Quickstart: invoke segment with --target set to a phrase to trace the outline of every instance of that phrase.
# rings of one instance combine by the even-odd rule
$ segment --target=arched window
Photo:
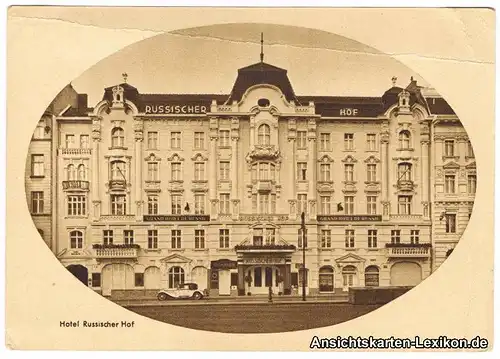
[[[69,164],[67,168],[67,179],[70,180],[75,180],[76,178],[75,166],[73,164]]]
[[[75,230],[70,232],[70,248],[75,249],[82,249],[83,247],[83,235],[81,231]]]
[[[114,161],[112,162],[111,163],[111,179],[114,180],[120,180],[125,181],[127,177],[126,176],[126,169],[125,162],[121,161]]]
[[[399,134],[399,145],[400,149],[408,149],[410,148],[411,136],[410,132],[406,130],[402,130]]]
[[[113,129],[111,133],[112,147],[123,147],[124,145],[124,130],[122,129],[123,128],[117,127]]]
[[[374,266],[370,266],[365,269],[365,286],[370,287],[378,287],[379,285],[379,271],[378,267]]]
[[[78,180],[86,180],[86,173],[85,166],[82,164],[81,163],[78,167]]]
[[[263,124],[259,126],[258,131],[258,144],[261,145],[270,145],[270,129],[269,125],[265,124]]]
[[[328,266],[325,266],[320,268],[319,273],[319,291],[322,292],[333,292],[334,290],[334,271],[332,267]]]
[[[180,267],[176,267],[169,268],[169,288],[177,288],[180,284],[184,283],[184,270]]]
[[[412,165],[413,164],[404,162],[405,163],[400,163],[398,166],[398,182],[401,181],[412,181]]]

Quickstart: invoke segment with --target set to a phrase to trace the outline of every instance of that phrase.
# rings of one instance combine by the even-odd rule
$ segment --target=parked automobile
[[[202,291],[198,290],[198,285],[195,283],[182,283],[177,286],[177,288],[167,289],[163,289],[159,291],[157,296],[158,300],[163,301],[169,299],[193,299],[198,300],[203,299],[204,295]]]

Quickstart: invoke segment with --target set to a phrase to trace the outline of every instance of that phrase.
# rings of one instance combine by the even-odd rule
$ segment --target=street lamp
[[[302,301],[306,301],[306,274],[305,259],[306,235],[305,216],[305,212],[301,212],[301,218],[302,240],[302,252],[303,256],[302,271]]]

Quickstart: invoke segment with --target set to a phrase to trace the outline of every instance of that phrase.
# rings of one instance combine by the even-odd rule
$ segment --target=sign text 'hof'
[[[154,104],[149,104],[145,106],[145,114],[204,114],[207,112],[208,106],[199,104],[180,104],[176,105],[166,104],[152,105]]]
[[[341,108],[339,111],[339,115],[342,116],[356,116],[359,114],[359,110],[356,108]]]

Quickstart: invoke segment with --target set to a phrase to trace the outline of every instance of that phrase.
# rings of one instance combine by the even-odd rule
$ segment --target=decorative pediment
[[[170,263],[168,264],[177,263],[188,263],[192,261],[192,260],[184,256],[177,254],[173,254],[169,256],[161,259],[160,261],[163,263]]]
[[[366,163],[373,164],[378,163],[381,161],[373,155],[372,155],[370,156],[366,159],[365,160],[364,162]]]
[[[161,158],[156,155],[157,154],[151,153],[146,157],[145,156],[145,160],[149,162],[161,161]]]
[[[57,258],[63,259],[72,258],[76,258],[74,259],[80,258],[80,259],[84,258],[88,258],[92,257],[92,255],[88,250],[82,249],[71,249],[65,248],[57,254]]]
[[[472,170],[474,169],[475,171],[476,167],[476,163],[475,161],[465,166],[466,169],[470,169]]]
[[[173,156],[168,157],[167,160],[170,161],[178,162],[179,161],[184,161],[184,158],[180,157],[180,155],[176,153],[175,153],[173,154],[171,155]]]
[[[208,158],[204,156],[200,153],[197,153],[195,154],[190,158],[194,161],[202,162],[203,161],[208,161]]]
[[[351,155],[347,155],[345,159],[342,160],[342,162],[347,163],[355,163],[358,161]]]
[[[339,264],[349,264],[354,263],[365,262],[365,259],[355,254],[351,253],[350,253],[336,259],[334,260]]]
[[[445,169],[458,169],[460,168],[460,164],[459,166],[456,162],[450,161],[452,162],[449,162],[442,167]]]
[[[326,154],[322,156],[318,159],[318,162],[323,163],[333,163],[334,161],[334,159],[328,155]]]

